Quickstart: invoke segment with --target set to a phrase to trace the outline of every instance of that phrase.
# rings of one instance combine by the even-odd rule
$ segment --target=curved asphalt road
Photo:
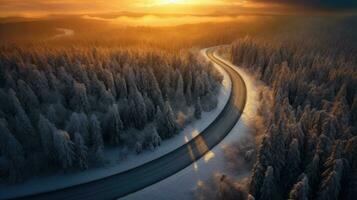
[[[246,102],[246,94],[247,92],[245,84],[241,76],[232,68],[214,56],[213,49],[208,49],[207,54],[211,61],[221,66],[229,75],[232,81],[232,90],[230,98],[227,104],[223,110],[218,116],[213,123],[208,126],[204,131],[188,143],[165,155],[152,161],[127,171],[97,180],[90,182],[62,189],[34,195],[21,197],[22,199],[51,200],[71,200],[69,199],[77,200],[82,199],[86,200],[111,199],[115,199],[130,194],[160,181],[174,174],[190,165],[196,160],[200,158],[211,149],[215,146],[228,134],[238,121],[244,109]]]

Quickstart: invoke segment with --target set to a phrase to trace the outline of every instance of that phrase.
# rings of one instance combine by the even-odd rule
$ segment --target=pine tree
[[[68,73],[67,72],[64,67],[60,67],[58,70],[58,77],[61,83],[61,88],[59,88],[64,97],[69,100],[72,96],[72,88],[74,80],[72,76]]]
[[[175,91],[171,90],[170,86],[171,82],[170,74],[169,73],[165,73],[162,80],[161,79],[161,83],[162,93],[165,98],[168,97],[172,97],[171,94]]]
[[[338,101],[346,101],[347,91],[346,83],[345,85],[344,83],[340,88],[338,92],[335,97],[335,100]]]
[[[0,119],[0,151],[1,155],[4,155],[7,160],[8,160],[10,165],[8,169],[8,173],[9,173],[8,177],[10,182],[16,182],[22,179],[23,177],[22,170],[25,165],[24,150],[22,146],[13,135],[12,135],[7,126],[7,123],[5,119]]]
[[[203,71],[201,77],[202,77],[203,89],[203,94],[205,95],[209,95],[212,91],[212,87],[209,80],[208,75],[206,71]]]
[[[88,167],[88,157],[87,159],[88,153],[88,149],[84,142],[83,137],[77,131],[74,135],[74,152],[76,157],[75,160],[76,161],[79,168],[82,169],[87,169]]]
[[[320,171],[320,158],[318,153],[315,153],[315,154],[311,162],[307,165],[306,170],[306,174],[309,180],[310,185],[313,191],[317,186],[318,181],[319,183]]]
[[[138,140],[135,144],[135,150],[137,154],[138,154],[142,153],[143,149],[143,146],[141,142],[139,141]]]
[[[109,140],[113,145],[117,145],[120,144],[121,138],[121,133],[123,129],[123,124],[120,117],[118,109],[118,106],[115,104],[109,107],[106,119],[106,132],[107,132],[109,136]]]
[[[17,109],[15,116],[15,126],[18,134],[20,134],[27,138],[31,137],[31,139],[34,135],[34,131],[35,132],[30,120],[27,115],[25,111],[19,106]]]
[[[77,113],[73,112],[70,117],[70,119],[66,124],[66,131],[71,135],[69,136],[74,137],[74,135],[76,132],[80,133],[86,142],[86,144],[89,139],[89,134],[88,127],[89,129],[88,120],[86,114],[82,113]]]
[[[355,130],[357,130],[356,126],[357,128],[357,93],[354,98],[353,103],[351,107],[351,123],[354,128],[355,126]]]
[[[200,97],[198,97],[195,104],[195,108],[194,115],[196,119],[201,119],[202,113],[202,107],[200,99]]]
[[[325,120],[325,122],[323,122],[322,126],[322,130],[325,135],[329,138],[331,139],[335,139],[337,136],[337,125],[338,127],[336,120],[332,119],[328,118],[330,119]]]
[[[326,159],[332,150],[332,141],[327,137],[323,134],[321,134],[318,139],[318,141],[316,149],[319,154],[321,160],[326,160]]]
[[[270,152],[272,158],[270,166],[271,164],[274,168],[274,172],[276,177],[280,177],[281,172],[283,167],[284,166],[286,161],[285,155],[286,150],[285,145],[285,139],[286,139],[283,134],[286,129],[286,128],[282,120],[278,122],[279,126],[277,127],[273,126],[270,130],[271,138],[271,142],[272,152]]]
[[[161,138],[156,129],[155,126],[151,126],[151,124],[147,130],[146,130],[144,142],[144,148],[147,148],[152,150],[157,147],[160,146],[161,142]]]
[[[90,138],[90,153],[91,151],[93,155],[94,153],[95,160],[101,160],[103,155],[104,144],[102,136],[102,132],[100,123],[97,118],[95,114],[92,114],[90,118],[90,124],[89,122],[90,128],[89,126]]]
[[[129,99],[133,101],[130,102],[130,108],[132,121],[135,127],[142,130],[146,124],[147,122],[147,112],[145,103],[144,99],[139,91],[136,88],[130,93],[129,98]]]
[[[12,98],[11,100],[11,95],[9,95],[9,93],[2,88],[0,88],[0,110],[4,113],[15,113],[15,108]]]
[[[282,171],[285,173],[284,179],[285,177],[285,181],[282,182],[284,182],[286,186],[285,189],[290,189],[295,182],[297,177],[300,172],[300,166],[301,160],[300,156],[299,147],[297,139],[293,139],[289,146],[289,149],[287,155],[287,161],[285,166],[285,170]]]
[[[178,72],[178,76],[176,85],[175,98],[175,102],[177,106],[177,107],[182,109],[185,105],[184,87],[183,79],[181,74],[182,73]]]
[[[103,86],[101,90],[100,97],[98,102],[96,102],[96,105],[92,105],[93,107],[97,107],[99,111],[104,112],[107,110],[108,106],[114,104],[115,101],[113,96],[110,92],[103,88],[105,86]]]
[[[149,122],[153,121],[154,120],[155,114],[156,112],[155,107],[152,101],[148,96],[146,92],[143,97],[145,104],[147,114],[147,118]]]
[[[264,200],[274,200],[278,199],[277,192],[277,187],[274,175],[274,169],[270,166],[268,166],[266,171],[265,174],[264,180],[261,188],[260,191],[261,194],[259,199]]]
[[[43,73],[36,69],[32,71],[30,75],[32,80],[31,83],[33,91],[37,94],[36,95],[40,98],[41,102],[47,102],[47,101],[49,98],[49,88],[48,81],[46,77]]]
[[[300,180],[295,184],[290,192],[289,196],[289,200],[308,200],[309,198],[309,184],[307,176],[304,174],[302,174]]]
[[[354,136],[348,140],[346,145],[344,146],[343,157],[351,164],[351,168],[354,169],[356,169],[353,167],[357,165],[357,156],[356,152],[357,146],[357,136]]]
[[[102,94],[105,89],[104,83],[98,79],[97,74],[96,75],[95,71],[90,71],[89,74],[90,83],[87,89],[89,94],[95,96],[97,98],[99,98],[101,94]]]
[[[260,143],[259,150],[257,160],[253,168],[252,174],[249,186],[249,191],[255,198],[259,199],[260,197],[260,192],[264,179],[266,168],[268,166],[273,163],[271,152],[272,152],[271,139],[267,133],[265,133],[261,144]]]
[[[55,124],[59,123],[59,122],[56,111],[55,107],[52,103],[47,109],[46,116],[46,118],[50,121]]]
[[[191,105],[192,103],[192,74],[190,73],[188,73],[186,82],[185,95],[186,99],[186,103],[187,105]]]
[[[265,170],[263,166],[258,162],[254,165],[252,172],[249,185],[249,193],[255,197],[257,199],[261,198],[260,197],[260,193],[262,185],[264,181],[265,175]]]
[[[79,84],[81,83],[74,82],[73,89],[73,93],[70,103],[72,109],[78,112],[88,112],[89,110],[89,105],[86,88],[84,84]]]
[[[65,128],[68,133],[73,137],[75,132],[80,132],[82,128],[81,125],[80,118],[78,113],[73,112],[70,117],[69,121],[66,122],[66,128]]]
[[[151,142],[153,146],[153,147],[157,147],[161,145],[161,142],[162,140],[155,127],[152,127],[151,136]]]
[[[134,91],[138,89],[136,82],[136,77],[134,71],[134,69],[130,67],[126,66],[125,65],[124,71],[125,79],[127,84],[128,92],[129,94],[134,92],[136,92]]]
[[[322,174],[324,175],[324,176],[320,186],[317,199],[320,200],[337,200],[339,196],[339,193],[341,188],[341,184],[340,182],[342,178],[343,168],[343,162],[341,159],[337,159],[334,163],[333,169],[331,172]]]
[[[68,114],[69,111],[65,108],[61,102],[57,102],[56,104],[52,104],[50,107],[53,105],[54,110],[55,111],[51,113],[47,113],[47,117],[50,121],[53,120],[55,121],[56,126],[61,127],[63,127],[65,125],[67,118]]]
[[[62,130],[56,130],[53,137],[54,141],[54,146],[56,154],[55,153],[57,163],[61,166],[62,169],[67,169],[73,166],[73,163],[75,159],[75,154],[73,150],[74,146],[73,142],[70,139],[70,137],[68,133]]]
[[[9,92],[10,98],[14,106],[13,106],[15,110],[14,124],[15,134],[21,144],[27,144],[23,147],[27,150],[28,149],[34,149],[32,148],[36,146],[32,146],[33,144],[37,144],[38,142],[35,137],[35,131],[30,120],[21,105],[17,97],[16,98],[16,93],[11,89]]]
[[[167,118],[167,128],[168,126],[170,130],[174,132],[172,133],[175,134],[177,130],[177,123],[176,125],[174,114],[169,101],[166,101],[165,104],[164,111],[165,115]]]
[[[38,128],[41,138],[41,142],[44,153],[45,151],[46,156],[50,158],[50,159],[54,159],[53,157],[54,153],[53,144],[53,135],[56,128],[51,122],[42,115],[41,114],[39,120],[38,124]]]
[[[339,119],[340,123],[346,126],[348,126],[350,120],[349,110],[350,110],[346,100],[345,98],[342,99],[334,102],[332,110],[332,114],[337,118]]]
[[[12,88],[10,89],[16,88],[16,83],[12,76],[10,75],[12,74],[5,74],[5,87],[3,88]]]
[[[163,108],[164,104],[163,96],[161,91],[157,80],[151,68],[149,68],[148,71],[148,77],[147,75],[148,81],[147,79],[149,86],[147,87],[151,90],[148,91],[148,94],[151,98],[152,99],[155,106],[160,106],[158,107]]]
[[[48,80],[49,86],[52,91],[55,91],[60,92],[61,86],[62,88],[60,80],[57,78],[53,72],[49,72],[48,75]]]
[[[6,77],[5,79],[6,75],[6,71],[4,67],[1,67],[0,70],[0,86],[1,88],[5,85]],[[0,60],[0,66],[4,66],[4,65]]]
[[[197,76],[194,82],[194,95],[192,95],[196,98],[202,96],[204,93],[204,86],[201,78],[201,74],[196,74]]]
[[[118,98],[126,98],[127,96],[127,87],[125,79],[119,74],[116,77],[115,81],[116,91],[116,92],[118,96]]]
[[[26,111],[30,111],[34,109],[39,107],[39,101],[37,97],[33,91],[24,81],[20,79],[20,80],[17,81],[18,86],[17,95],[21,103]]]
[[[161,110],[159,106],[157,106],[156,110],[155,121],[156,127],[158,131],[158,132],[162,138],[165,134],[166,136],[165,131],[166,131],[165,122],[166,121],[165,118],[164,114]]]
[[[165,103],[164,110],[165,111],[161,112],[161,109],[157,108],[156,120],[157,128],[158,131],[161,138],[168,138],[172,136],[177,133],[178,129],[178,125],[176,123],[172,109],[170,104],[169,101],[166,101]]]
[[[107,90],[111,91],[112,94],[115,98],[117,94],[116,93],[115,85],[113,75],[108,69],[101,70],[101,73],[99,74],[103,81],[105,85]]]

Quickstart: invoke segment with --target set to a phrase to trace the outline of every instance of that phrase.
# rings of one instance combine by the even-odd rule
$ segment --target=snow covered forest
[[[261,80],[271,87],[273,92],[273,102],[264,101],[261,109],[266,130],[261,141],[249,186],[249,193],[257,199],[319,199],[323,200],[352,198],[349,194],[356,188],[352,186],[356,178],[357,162],[356,158],[357,142],[356,132],[357,124],[357,60],[355,56],[357,52],[355,46],[348,50],[342,40],[340,44],[324,43],[331,48],[326,48],[316,42],[308,40],[286,43],[274,46],[248,39],[235,42],[232,47],[232,58],[234,63],[241,66],[246,66],[257,73]],[[262,110],[270,107],[273,112],[266,112]]]
[[[203,111],[210,111],[217,106],[217,95],[222,77],[210,64],[197,56],[195,52],[188,51],[164,52],[150,47],[112,48],[75,47],[65,48],[41,45],[21,47],[9,45],[1,47],[0,54],[0,175],[8,182],[17,182],[38,174],[52,173],[56,171],[81,170],[97,166],[104,161],[103,150],[108,147],[123,147],[132,149],[138,153],[147,149],[153,149],[160,145],[161,140],[171,138],[188,123],[200,118]]]
[[[328,35],[322,32],[308,33],[302,34],[280,35],[274,39],[270,38],[248,37],[237,40],[230,46],[228,51],[232,61],[235,65],[244,67],[270,87],[272,91],[262,91],[260,96],[261,104],[258,110],[256,133],[254,144],[250,147],[245,142],[241,147],[237,147],[236,156],[241,156],[248,162],[252,162],[250,178],[235,182],[235,177],[222,176],[213,178],[213,186],[209,188],[201,188],[199,199],[241,199],[274,200],[284,199],[299,200],[315,199],[322,200],[355,199],[357,190],[357,67],[357,39],[354,31]],[[217,192],[212,193],[213,187]]]

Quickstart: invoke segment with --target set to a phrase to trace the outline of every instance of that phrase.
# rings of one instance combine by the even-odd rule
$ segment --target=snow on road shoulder
[[[222,173],[230,175],[230,171],[226,168],[224,154],[224,149],[229,145],[243,137],[248,131],[247,131],[250,125],[254,120],[258,103],[258,94],[256,84],[257,84],[251,76],[244,70],[240,68],[234,67],[240,74],[246,83],[247,91],[247,103],[240,119],[230,133],[226,136],[222,142],[221,142],[203,157],[191,165],[172,176],[142,190],[122,198],[126,200],[144,200],[149,199],[164,200],[168,199],[172,200],[193,199],[193,192],[202,182],[207,180],[212,177],[213,174],[218,173]],[[230,65],[233,66],[230,62],[225,62]]]
[[[128,170],[146,163],[162,156],[178,148],[191,140],[212,123],[220,113],[221,113],[228,101],[230,96],[232,84],[228,74],[220,67],[216,66],[219,71],[224,77],[221,88],[218,95],[218,104],[216,108],[210,112],[202,112],[202,118],[188,125],[178,134],[173,138],[163,141],[160,147],[152,151],[144,151],[142,154],[138,155],[134,153],[130,153],[124,161],[118,161],[119,154],[117,149],[105,153],[117,161],[103,167],[92,169],[76,173],[60,173],[50,176],[33,178],[25,182],[14,185],[0,185],[0,199],[13,197],[21,195],[26,195],[39,193],[58,189],[80,184],[102,178]]]

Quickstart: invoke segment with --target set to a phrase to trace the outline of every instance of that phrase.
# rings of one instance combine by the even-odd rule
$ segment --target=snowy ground
[[[215,173],[223,173],[229,175],[232,173],[225,167],[224,150],[229,144],[238,140],[247,133],[248,128],[255,118],[256,110],[258,103],[258,96],[256,88],[256,83],[252,77],[248,75],[245,71],[239,68],[236,68],[243,78],[247,87],[247,103],[244,111],[239,121],[228,136],[218,145],[203,157],[188,167],[174,175],[158,183],[148,187],[142,190],[122,198],[126,200],[145,200],[149,199],[164,200],[170,199],[171,200],[193,199],[193,192],[198,185],[207,180]]]
[[[66,173],[68,174],[61,173],[50,176],[33,178],[25,182],[11,186],[7,185],[0,185],[0,199],[8,198],[21,195],[25,195],[44,192],[67,187],[91,181],[115,174],[141,165],[152,160],[162,156],[172,151],[186,143],[196,136],[215,120],[218,115],[223,109],[227,103],[231,92],[231,81],[227,73],[218,66],[215,67],[221,72],[224,77],[221,90],[220,90],[218,98],[219,99],[217,108],[210,112],[202,113],[202,119],[196,121],[189,125],[175,137],[171,139],[163,141],[160,147],[153,151],[146,151],[139,155],[133,153],[128,155],[126,160],[119,161],[119,154],[117,149],[105,153],[111,162],[104,167],[100,168],[92,169],[77,173]]]

